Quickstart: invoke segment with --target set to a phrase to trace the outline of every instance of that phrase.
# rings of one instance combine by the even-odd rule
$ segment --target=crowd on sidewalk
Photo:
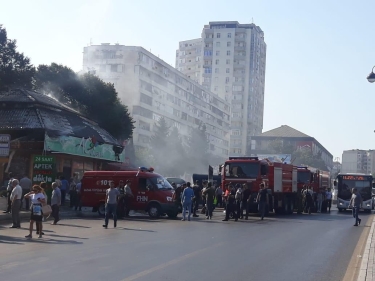
[[[24,205],[25,211],[30,211],[30,216],[29,233],[25,238],[32,238],[32,234],[34,229],[34,221],[36,226],[36,233],[41,239],[44,234],[43,231],[42,223],[52,216],[53,220],[52,225],[56,225],[60,219],[60,207],[65,205],[67,191],[70,195],[70,207],[76,210],[81,210],[80,196],[81,192],[81,183],[78,178],[78,174],[74,174],[73,178],[69,182],[62,176],[51,184],[52,191],[51,196],[48,197],[46,193],[47,184],[44,181],[37,185],[33,185],[31,180],[25,175],[19,180],[10,173],[8,175],[8,180],[6,184],[7,206],[4,213],[11,214],[12,220],[12,224],[9,228],[21,228],[20,216],[20,212]]]

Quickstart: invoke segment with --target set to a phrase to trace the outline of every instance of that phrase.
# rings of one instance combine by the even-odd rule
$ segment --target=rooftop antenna
[[[252,24],[254,24],[254,20],[252,16]]]
[[[92,44],[92,38],[90,38],[90,47]]]

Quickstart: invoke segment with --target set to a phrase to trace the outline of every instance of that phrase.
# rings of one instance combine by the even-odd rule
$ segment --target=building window
[[[220,51],[216,51],[216,56],[219,56],[220,55]]]
[[[228,68],[226,68],[226,73],[230,73],[230,69]]]
[[[216,42],[216,47],[220,47],[220,42]]]
[[[215,73],[219,73],[219,68],[215,68]]]
[[[220,38],[221,34],[219,33],[217,33],[217,38]]]
[[[201,59],[200,58],[198,55],[196,58],[196,62],[197,62]]]
[[[231,33],[228,33],[227,36],[227,38],[231,38]]]
[[[240,136],[241,135],[240,130],[232,130],[232,135],[236,136]]]
[[[228,84],[229,82],[229,77],[226,77],[225,79],[225,83]]]
[[[227,56],[230,56],[231,55],[231,51],[229,49],[227,52]]]
[[[218,86],[214,86],[214,91],[218,91]]]
[[[227,47],[230,47],[231,46],[231,42],[227,42]]]
[[[226,62],[226,64],[230,64],[230,59],[227,59]]]
[[[215,62],[216,66],[217,65],[219,64],[219,60],[217,59]]]

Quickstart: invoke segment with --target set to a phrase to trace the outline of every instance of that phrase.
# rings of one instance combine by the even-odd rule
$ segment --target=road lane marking
[[[122,281],[132,281],[150,274],[154,272],[165,268],[169,266],[174,265],[188,259],[198,255],[203,252],[220,246],[224,244],[225,243],[221,242],[211,246],[198,250],[167,262],[149,269],[138,273],[121,280]]]

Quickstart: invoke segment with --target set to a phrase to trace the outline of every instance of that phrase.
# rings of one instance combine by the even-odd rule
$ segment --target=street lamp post
[[[373,83],[375,82],[375,75],[374,71],[375,65],[372,69],[372,71],[367,77],[368,82]]]

